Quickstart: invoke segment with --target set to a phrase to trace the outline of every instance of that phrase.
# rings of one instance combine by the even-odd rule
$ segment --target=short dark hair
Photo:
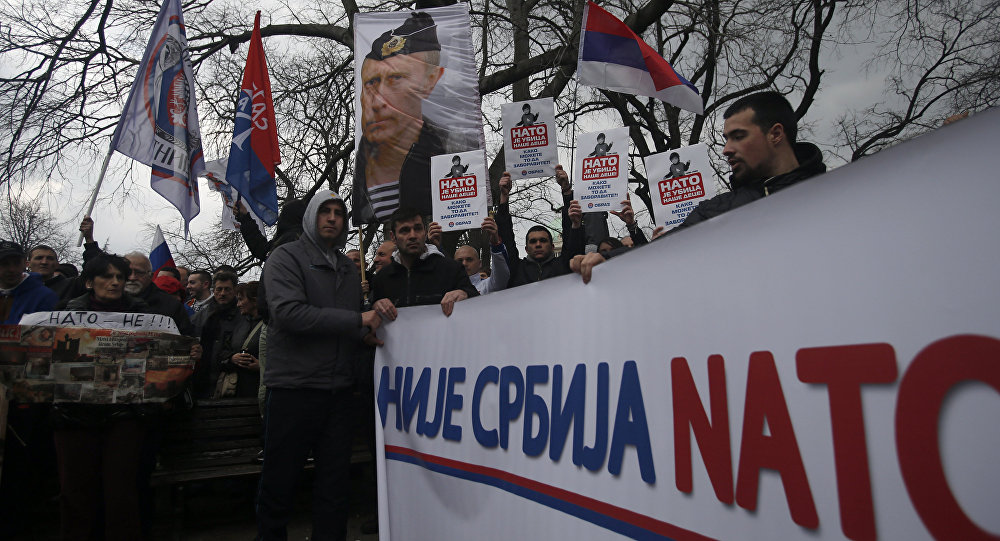
[[[547,236],[550,243],[554,241],[551,233],[547,227],[540,225],[535,225],[530,228],[527,232],[525,238],[526,242],[531,233],[539,231],[545,232]]]
[[[97,277],[103,275],[109,267],[113,267],[120,271],[123,276],[126,280],[131,273],[130,262],[123,257],[113,254],[99,253],[88,260],[85,264],[80,277],[85,281],[92,280]]]
[[[259,281],[251,281],[249,282],[242,283],[236,286],[236,294],[246,296],[251,301],[255,303],[258,296]]]
[[[598,243],[598,248],[602,244],[606,243],[610,246],[612,250],[622,248],[623,244],[618,238],[609,236],[603,239]]]
[[[765,133],[776,124],[781,124],[790,145],[794,145],[796,141],[797,129],[797,117],[791,105],[783,95],[774,91],[766,91],[745,96],[737,100],[726,109],[723,116],[727,119],[736,114],[748,109],[753,111],[753,123],[759,127]]]
[[[216,273],[212,283],[214,288],[216,283],[221,282],[229,282],[233,284],[234,288],[239,283],[237,275],[234,273],[225,271],[221,271]]]
[[[415,218],[420,218],[422,225],[427,226],[426,221],[422,213],[414,207],[401,207],[390,215],[389,227],[390,225],[390,231],[394,234],[396,229],[396,225],[400,222],[409,221]]]
[[[163,267],[157,272],[164,273],[162,272],[168,273],[175,278],[179,280],[180,278],[180,272],[174,267]]]
[[[215,269],[214,274],[218,274],[221,272],[227,272],[235,274],[236,270],[233,266],[226,264],[221,264]]]
[[[192,276],[199,276],[201,280],[207,282],[211,283],[212,279],[212,276],[210,272],[206,270],[197,270],[190,273],[189,278]]]
[[[35,251],[40,250],[45,250],[53,252],[58,259],[58,254],[52,247],[43,244],[39,244],[30,249],[27,255],[27,258],[30,259]]]
[[[74,278],[79,276],[79,272],[76,266],[72,264],[68,263],[62,263],[57,266],[57,270],[62,273],[65,277],[70,278]]]

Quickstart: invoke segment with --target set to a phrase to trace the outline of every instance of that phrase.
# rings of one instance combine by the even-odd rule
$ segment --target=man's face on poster
[[[422,124],[422,101],[428,97],[445,70],[437,65],[440,52],[417,52],[408,55],[400,54],[381,60],[365,59],[361,69],[362,93],[361,97],[363,134],[366,140],[373,145],[396,144],[416,138]]]

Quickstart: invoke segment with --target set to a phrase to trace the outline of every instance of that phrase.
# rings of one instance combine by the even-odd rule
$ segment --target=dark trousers
[[[60,504],[62,541],[95,539],[102,522],[99,512],[103,501],[104,515],[104,537],[108,540],[134,541],[141,538],[137,485],[137,476],[143,439],[144,429],[137,421],[131,419],[115,420],[102,428],[57,429],[54,433],[61,485]]]
[[[310,449],[315,460],[315,476],[312,507],[313,524],[312,541],[345,540],[348,515],[349,477],[352,432],[349,388],[336,392],[301,389],[268,389],[265,400],[264,428],[265,432],[264,459],[257,498],[258,539],[265,541],[288,539],[286,528],[293,512],[296,492]]]

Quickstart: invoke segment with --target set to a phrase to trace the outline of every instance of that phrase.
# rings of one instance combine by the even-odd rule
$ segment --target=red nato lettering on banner
[[[440,198],[442,201],[465,198],[477,197],[477,184],[475,175],[463,177],[440,179]]]
[[[616,155],[606,155],[608,156],[588,157],[583,159],[582,170],[582,176],[583,180],[596,180],[612,178],[616,178],[619,173],[619,157]]]
[[[538,125],[518,127],[512,127],[510,132],[511,136],[511,149],[518,150],[528,148],[540,147],[548,145],[547,128],[545,124],[538,124]]]
[[[942,405],[948,394],[958,385],[972,381],[986,383],[1000,394],[1000,341],[990,337],[967,335],[959,335],[936,341],[918,353],[902,378],[898,394],[895,421],[897,454],[905,486],[920,518],[934,537],[967,540],[998,539],[997,535],[983,530],[966,515],[951,490],[943,468],[940,450],[940,416]]]
[[[761,469],[775,470],[781,477],[791,517],[795,523],[812,530],[819,526],[818,516],[778,375],[773,356],[770,352],[752,352],[749,358],[744,418],[736,487],[736,501],[739,506],[750,511],[756,510]],[[765,421],[771,435],[764,435]]]
[[[796,354],[798,380],[807,383],[827,385],[829,398],[835,465],[842,530],[846,537],[856,540],[873,540],[877,538],[861,394],[861,384],[887,384],[896,381],[898,375],[895,354],[891,344],[871,344],[809,348],[800,349]]]
[[[665,205],[676,203],[705,196],[705,189],[701,173],[696,172],[685,176],[661,180],[658,184],[662,204]]]
[[[724,360],[719,354],[708,357],[707,365],[709,377],[709,396],[711,411],[711,423],[703,407],[686,359],[680,356],[671,360],[671,371],[675,456],[675,481],[677,488],[683,492],[689,493],[693,491],[692,472],[691,432],[693,432],[701,453],[702,459],[719,502],[730,504],[734,501],[733,479],[729,422]]]

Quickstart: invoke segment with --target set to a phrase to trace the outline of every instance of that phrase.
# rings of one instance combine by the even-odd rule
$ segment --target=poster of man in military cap
[[[431,156],[485,149],[474,49],[471,39],[471,21],[466,3],[415,11],[358,14],[355,18],[356,139],[357,147],[352,202],[354,225],[377,221],[383,222],[402,204],[431,215]]]

